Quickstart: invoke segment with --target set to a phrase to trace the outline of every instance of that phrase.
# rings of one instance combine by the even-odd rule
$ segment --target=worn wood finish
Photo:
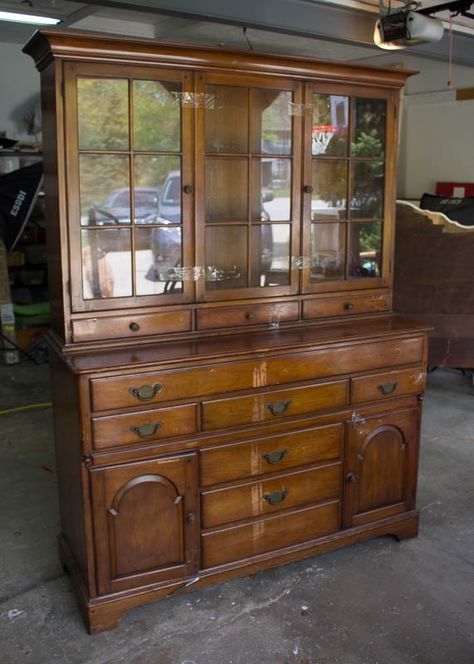
[[[231,561],[242,560],[272,550],[276,550],[334,532],[338,529],[340,506],[338,501],[332,501],[325,504],[302,508],[283,515],[270,516],[251,523],[229,527],[213,532],[206,532],[202,533],[203,568],[214,567]]]
[[[202,487],[254,476],[262,475],[287,469],[337,459],[342,456],[343,428],[341,424],[324,427],[317,427],[289,434],[279,435],[261,439],[255,437],[252,441],[226,444],[208,448],[202,447],[200,453],[200,479]]]
[[[348,386],[345,380],[337,382],[307,387],[274,391],[242,397],[238,397],[206,402],[202,404],[202,424],[204,430],[208,430],[231,427],[240,425],[261,423],[281,417],[290,417],[320,410],[326,410],[343,406],[347,401],[347,394]]]
[[[197,428],[197,414],[195,405],[185,405],[172,407],[135,412],[131,414],[114,415],[106,417],[94,418],[92,424],[94,448],[99,449],[121,446],[179,436],[195,432]]]
[[[350,292],[342,296],[322,297],[305,300],[303,303],[303,319],[323,318],[329,316],[343,316],[389,310],[390,304],[390,300],[388,291],[380,290],[366,292]]]
[[[89,341],[99,339],[112,339],[117,337],[130,338],[139,338],[143,336],[156,335],[157,329],[162,334],[177,332],[185,332],[191,330],[191,311],[182,311],[180,312],[172,312],[148,314],[134,314],[123,316],[114,316],[102,318],[91,318],[72,321],[72,337],[74,341]]]
[[[202,527],[208,528],[297,507],[338,497],[340,493],[342,467],[340,463],[335,463],[328,466],[307,468],[295,472],[275,475],[268,479],[262,480],[206,491],[201,494],[202,508]]]
[[[391,314],[392,249],[398,92],[408,72],[266,55],[55,31],[38,32],[25,48],[42,72],[49,252],[54,332],[50,336],[61,518],[60,553],[71,574],[89,632],[115,627],[125,612],[141,604],[388,533],[402,539],[417,535],[415,499],[421,397],[427,355],[426,326]],[[315,256],[331,257],[341,246],[312,247],[312,164],[321,122],[334,124],[344,139],[344,119],[333,105],[342,95],[351,98],[345,153],[324,156],[326,164],[342,159],[347,171],[345,218],[328,211],[332,224],[382,223],[383,243],[365,254],[359,235],[345,237],[344,275],[336,279],[313,272]],[[98,79],[114,90],[120,81],[122,134],[109,143],[97,138],[112,127],[108,114],[83,144],[80,129],[95,111],[82,115],[77,90],[93,88]],[[364,203],[352,185],[357,164],[384,163],[384,206],[360,221],[356,212]],[[145,82],[179,113],[158,121],[154,93],[149,98],[147,133],[162,125],[171,143],[141,143],[135,132],[137,90]],[[378,158],[366,154],[356,132],[373,130],[356,111],[359,98],[385,105],[387,112]],[[156,213],[137,216],[135,187],[150,177],[157,186],[176,183],[168,211],[156,189]],[[112,187],[122,187],[131,204],[114,223],[95,214]],[[84,191],[86,155],[113,166],[113,182]],[[313,93],[333,96],[326,109],[313,107]],[[214,106],[216,92],[241,102]],[[118,232],[126,243],[107,243]],[[100,243],[86,229],[104,233]],[[329,191],[324,205],[331,206],[334,195]],[[183,243],[176,248],[182,221]],[[360,270],[350,274],[349,260]],[[142,174],[136,164],[148,164]]]
[[[408,394],[417,394],[424,391],[426,380],[426,373],[422,366],[411,369],[380,373],[368,376],[353,378],[351,381],[351,403],[364,403],[364,402],[395,397]]]

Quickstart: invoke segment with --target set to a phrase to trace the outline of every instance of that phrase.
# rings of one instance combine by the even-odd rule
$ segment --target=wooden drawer
[[[158,371],[107,378],[91,379],[92,406],[94,411],[134,406],[140,404],[203,396],[233,391],[263,387],[327,377],[359,371],[378,369],[404,364],[414,364],[421,361],[423,350],[423,337],[408,339],[384,341],[276,356],[270,356],[247,361],[238,361],[176,370]]]
[[[245,326],[261,324],[266,324],[270,326],[273,323],[285,322],[298,320],[298,301],[269,304],[251,304],[247,306],[226,307],[197,310],[197,328],[201,330],[239,326]]]
[[[269,479],[252,482],[237,486],[207,491],[202,493],[202,524],[206,528],[223,525],[253,517],[259,517],[267,514],[339,497],[341,489],[341,463],[336,463],[324,467],[304,469],[299,471],[276,476]]]
[[[303,304],[303,318],[308,319],[332,316],[347,315],[389,310],[390,306],[390,297],[387,290],[347,293],[343,295],[336,295],[329,297],[321,297],[313,299],[305,300]]]
[[[190,331],[191,327],[191,311],[177,311],[149,314],[83,319],[72,321],[73,342],[78,342],[117,338],[130,338],[169,333]]]
[[[94,447],[100,449],[123,446],[135,443],[169,438],[196,432],[196,404],[189,405],[138,412],[124,415],[114,415],[106,417],[94,418],[92,424]]]
[[[277,472],[285,469],[338,459],[342,456],[344,425],[338,424],[322,427],[316,427],[296,432],[216,447],[200,449],[200,478],[201,486],[205,486],[255,476]]]
[[[269,516],[247,524],[224,528],[215,532],[203,533],[202,540],[203,568],[207,568],[293,545],[335,532],[339,529],[339,501],[333,501],[322,505],[306,507],[281,515]]]
[[[402,370],[379,373],[369,376],[359,377],[351,379],[351,403],[358,403],[389,398],[389,397],[420,393],[424,391],[426,379],[426,374],[421,366],[413,369]]]
[[[274,421],[283,417],[287,417],[344,406],[347,402],[347,381],[343,380],[329,383],[269,392],[263,392],[252,395],[215,400],[202,403],[202,424],[203,430],[210,430],[228,427],[260,423],[270,420]]]

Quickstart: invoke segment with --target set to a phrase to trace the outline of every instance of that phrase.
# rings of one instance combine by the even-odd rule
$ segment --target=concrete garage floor
[[[430,375],[425,404],[418,505],[422,512],[419,538],[399,543],[391,538],[378,539],[245,578],[161,601],[129,612],[118,629],[91,637],[86,634],[69,581],[58,562],[55,537],[59,528],[55,478],[53,466],[51,409],[0,416],[0,664],[285,664],[473,664],[474,660],[474,480],[474,392],[471,379],[455,371],[439,370]],[[25,363],[12,367],[0,367],[1,409],[48,400],[48,367]]]

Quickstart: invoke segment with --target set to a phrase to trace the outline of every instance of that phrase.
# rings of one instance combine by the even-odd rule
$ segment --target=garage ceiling
[[[82,3],[65,0],[33,0],[29,2],[18,0],[4,2],[0,0],[0,9],[29,11],[33,13],[54,15],[63,21],[59,28],[90,30],[147,37],[163,40],[221,45],[232,48],[249,48],[242,29],[247,26],[247,36],[254,50],[293,53],[326,59],[357,60],[379,57],[384,53],[373,45],[372,38],[374,25],[379,9],[379,0],[263,0],[156,0],[98,0]],[[458,63],[474,66],[474,21],[464,17],[455,17],[454,59]],[[0,41],[24,43],[33,32],[34,27],[0,22]],[[448,39],[446,33],[441,42],[409,48],[410,54],[446,61],[448,54]],[[424,0],[423,7],[440,4],[440,0]],[[392,0],[392,7],[403,6],[404,1]],[[449,18],[446,12],[438,18]],[[282,33],[288,36],[282,40]]]

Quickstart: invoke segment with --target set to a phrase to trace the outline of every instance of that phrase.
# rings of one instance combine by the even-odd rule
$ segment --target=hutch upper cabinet
[[[204,48],[195,48],[114,37],[46,31],[35,34],[24,50],[33,57],[42,75],[45,167],[53,326],[50,342],[62,524],[61,556],[73,577],[90,631],[113,627],[128,608],[186,589],[304,557],[377,535],[415,536],[418,526],[415,497],[421,399],[426,369],[426,328],[391,314],[392,250],[398,94],[408,72]]]

